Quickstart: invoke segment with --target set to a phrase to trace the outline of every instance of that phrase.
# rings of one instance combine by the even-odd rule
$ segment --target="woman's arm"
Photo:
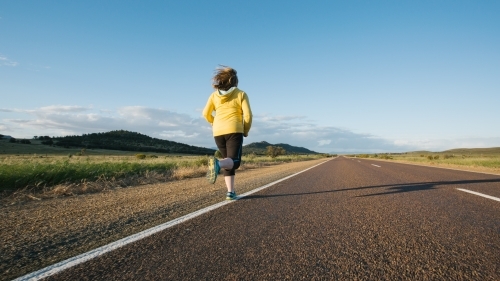
[[[212,101],[212,94],[209,98],[205,107],[202,114],[205,119],[211,124],[213,124],[214,118],[212,114],[212,113],[214,110],[215,109]]]
[[[243,118],[244,132],[244,136],[247,137],[250,130],[252,124],[252,120],[253,116],[252,113],[248,96],[247,97],[246,93],[243,93],[242,104]]]

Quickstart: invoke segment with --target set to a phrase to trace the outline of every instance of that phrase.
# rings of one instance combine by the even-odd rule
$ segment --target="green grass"
[[[461,155],[448,157],[451,155],[449,154],[442,154],[434,153],[432,154],[424,155],[424,157],[415,155],[396,155],[392,156],[395,161],[400,160],[413,162],[425,164],[441,164],[454,165],[468,167],[477,167],[496,168],[500,168],[500,156],[490,155],[486,156],[474,155]],[[430,156],[434,159],[429,159],[428,156]],[[436,158],[437,155],[440,158]]]
[[[11,153],[0,153],[0,190],[15,190],[23,188],[49,188],[55,185],[98,181],[99,180],[116,180],[131,177],[142,177],[152,172],[168,177],[173,174],[176,170],[183,169],[189,171],[182,173],[187,177],[200,174],[200,167],[205,167],[208,162],[208,156],[192,156],[155,153],[140,153],[103,150],[86,150],[83,156],[77,156],[82,150],[49,147],[42,145],[12,144],[0,141],[0,151],[7,151]],[[280,156],[275,158],[264,156],[249,155],[242,158],[242,165],[266,165],[309,160],[321,158],[322,155],[301,156],[291,155]],[[197,171],[190,174],[189,169]]]
[[[462,167],[466,167],[494,169],[500,169],[500,148],[497,147],[493,148],[482,148],[468,149],[464,148],[460,149],[454,149],[441,152],[419,151],[403,153],[368,154],[355,155],[358,157],[366,158],[385,159],[397,161],[404,161],[424,164],[441,165],[449,165]]]
[[[31,186],[50,186],[65,183],[71,183],[85,181],[93,181],[104,178],[122,178],[130,174],[141,175],[148,171],[155,171],[162,172],[176,168],[175,163],[168,162],[160,163],[143,163],[123,161],[124,162],[95,162],[81,163],[66,161],[58,161],[54,163],[45,163],[29,162],[10,164],[0,164],[0,188],[12,188],[16,189]]]
[[[0,158],[0,189],[17,189],[27,187],[44,187],[67,183],[77,183],[85,181],[95,181],[101,179],[119,179],[131,176],[142,176],[150,172],[156,172],[160,174],[171,174],[173,170],[181,168],[194,168],[206,165],[207,161],[207,157],[196,156],[184,157],[170,157],[138,159],[134,156],[75,156],[70,158],[66,156],[30,157],[13,156]]]

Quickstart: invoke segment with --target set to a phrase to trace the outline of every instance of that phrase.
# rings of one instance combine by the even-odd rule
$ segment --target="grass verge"
[[[54,155],[50,156],[6,156],[0,157],[0,199],[8,197],[21,197],[33,200],[37,200],[41,198],[90,193],[117,188],[170,181],[205,176],[209,156],[162,156],[138,154],[133,156],[75,156],[71,155],[67,156]],[[305,156],[287,155],[274,158],[253,155],[243,157],[240,170],[250,169],[263,166],[316,159],[324,157],[319,155]]]

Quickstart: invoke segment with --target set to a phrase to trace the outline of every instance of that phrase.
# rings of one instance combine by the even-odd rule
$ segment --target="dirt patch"
[[[224,200],[226,191],[223,178],[218,179],[215,185],[208,184],[204,177],[162,183],[150,184],[129,188],[115,188],[96,193],[58,197],[41,200],[34,199],[11,205],[0,206],[0,236],[1,246],[0,264],[1,280],[9,280],[109,243],[138,232]],[[243,170],[236,175],[236,190],[240,194],[277,180],[327,160],[325,159],[283,164]]]

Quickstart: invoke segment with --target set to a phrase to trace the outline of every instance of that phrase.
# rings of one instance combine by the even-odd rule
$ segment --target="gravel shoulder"
[[[28,202],[18,205],[0,207],[0,241],[2,241],[0,259],[0,280],[9,280],[109,243],[224,200],[225,194],[225,185],[222,177],[213,185],[208,184],[204,178],[198,178],[112,190],[99,193]],[[236,190],[240,194],[290,175],[327,160],[321,159],[268,166],[239,172],[236,178]]]

